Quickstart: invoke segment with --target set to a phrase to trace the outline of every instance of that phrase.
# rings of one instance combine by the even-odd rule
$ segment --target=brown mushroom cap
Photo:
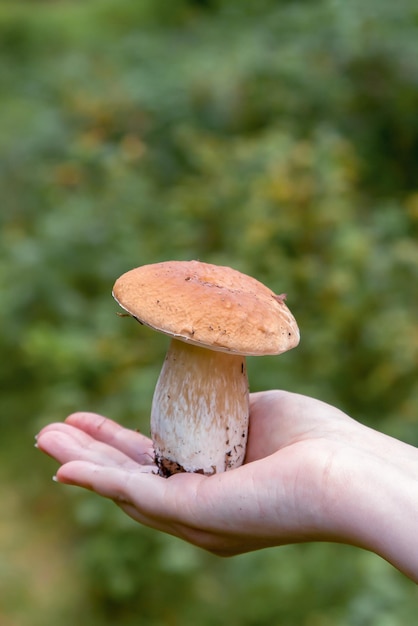
[[[277,296],[268,288],[257,280],[228,267],[218,266],[197,261],[169,261],[144,266],[130,270],[117,279],[113,289],[113,296],[122,308],[142,323],[177,339],[219,351],[248,355],[280,354],[298,345],[300,336],[296,321],[284,302],[284,296]]]

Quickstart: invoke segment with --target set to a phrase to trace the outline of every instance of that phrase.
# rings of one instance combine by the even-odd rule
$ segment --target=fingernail
[[[38,444],[36,442],[34,445],[35,448],[39,448]]]
[[[59,481],[57,476],[55,474],[52,478],[53,481],[58,483]]]

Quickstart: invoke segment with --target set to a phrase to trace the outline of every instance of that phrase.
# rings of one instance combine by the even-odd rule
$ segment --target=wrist
[[[418,480],[411,473],[407,466],[391,460],[369,452],[348,449],[342,451],[334,465],[333,484],[327,504],[329,514],[328,530],[335,540],[357,546],[371,551],[379,555],[418,583],[417,531],[418,527]]]

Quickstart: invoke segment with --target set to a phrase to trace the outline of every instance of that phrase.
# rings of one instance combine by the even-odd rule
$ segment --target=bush
[[[0,11],[1,97],[0,171],[2,195],[0,285],[5,296],[1,310],[2,454],[3,485],[14,494],[6,528],[20,546],[24,537],[35,538],[50,567],[46,597],[27,592],[39,572],[39,551],[13,566],[14,577],[0,571],[0,582],[10,598],[3,619],[27,625],[72,624],[78,619],[94,624],[192,625],[237,624],[411,624],[415,608],[415,587],[375,556],[338,546],[296,546],[249,555],[225,562],[171,539],[133,525],[108,503],[89,495],[51,488],[49,478],[55,464],[28,452],[32,435],[43,425],[79,408],[101,412],[131,427],[147,430],[152,393],[167,343],[164,338],[117,316],[110,292],[116,277],[133,266],[162,260],[194,258],[232,266],[259,278],[279,293],[284,291],[302,329],[301,347],[281,357],[248,360],[252,390],[281,387],[315,395],[340,406],[356,418],[418,445],[416,371],[418,344],[415,309],[418,267],[417,108],[416,7],[410,2],[262,2],[149,2],[137,3],[96,0],[90,3],[5,3]]]

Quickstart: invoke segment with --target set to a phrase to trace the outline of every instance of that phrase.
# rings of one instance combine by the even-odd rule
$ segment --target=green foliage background
[[[165,339],[118,317],[110,293],[115,277],[133,266],[162,260],[193,258],[233,266],[262,280],[278,293],[284,292],[301,328],[301,347],[281,357],[249,360],[252,390],[282,387],[316,396],[337,405],[365,423],[418,445],[417,329],[418,227],[418,12],[415,0],[317,0],[175,0],[3,1],[0,6],[0,184],[1,391],[0,486],[3,494],[0,518],[0,622],[5,626],[106,625],[201,626],[331,626],[403,626],[416,620],[417,587],[376,556],[336,544],[293,546],[222,560],[132,523],[112,503],[50,482],[56,465],[32,448],[33,436],[43,425],[82,408],[103,413],[127,426],[147,430],[152,392],[166,348]]]

